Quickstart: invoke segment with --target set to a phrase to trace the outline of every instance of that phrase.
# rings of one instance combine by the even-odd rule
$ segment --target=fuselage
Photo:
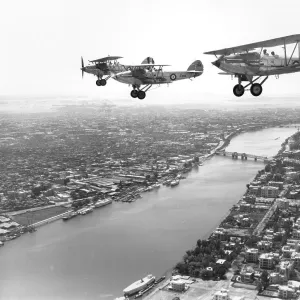
[[[252,55],[247,57],[246,53],[244,56],[240,54],[238,55],[232,55],[223,57],[213,63],[216,66],[220,69],[226,72],[234,74],[253,76],[265,76],[279,74],[291,73],[300,71],[299,59],[297,58],[286,59],[282,57],[270,55],[265,55],[261,57],[257,52],[256,55]]]
[[[117,62],[113,63],[109,62],[108,63],[104,63],[92,65],[87,66],[83,68],[83,71],[87,73],[92,74],[98,77],[98,78],[102,78],[105,75],[110,75],[125,71],[126,70],[125,67]]]
[[[141,86],[139,85],[158,84],[166,84],[171,83],[174,81],[191,78],[199,76],[203,73],[202,72],[184,71],[170,71],[156,70],[138,69],[136,70],[123,72],[116,74],[113,78],[118,81],[127,84]]]

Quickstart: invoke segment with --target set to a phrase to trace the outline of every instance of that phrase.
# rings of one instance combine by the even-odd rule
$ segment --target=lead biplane
[[[159,64],[155,64],[153,58],[149,57],[143,61],[141,65],[123,65],[126,71],[118,73],[111,78],[123,83],[131,85],[133,89],[130,94],[132,98],[138,98],[141,100],[146,97],[146,93],[153,85],[168,84],[178,80],[194,78],[200,76],[203,72],[203,66],[200,60],[196,60],[190,65],[186,71],[164,71],[163,67],[170,65]]]
[[[263,41],[239,46],[206,52],[203,54],[212,54],[216,56],[217,60],[211,63],[225,72],[219,74],[236,76],[238,79],[238,84],[234,86],[233,91],[234,95],[238,97],[242,96],[246,88],[250,86],[250,91],[253,96],[259,96],[262,92],[262,86],[269,76],[274,75],[278,77],[278,75],[292,73],[300,71],[300,34],[297,34]],[[273,52],[272,51],[270,56],[265,48],[277,47],[278,46],[283,46],[284,55],[280,57]],[[288,58],[286,45],[295,44],[291,55]],[[295,51],[298,45],[298,58],[293,57]],[[245,81],[249,83],[244,86],[241,83]],[[258,83],[259,79],[263,79]]]
[[[84,66],[83,58],[81,56],[81,62],[82,78],[84,74],[84,72],[92,74],[98,77],[96,81],[96,85],[99,86],[105,86],[107,82],[108,79],[113,75],[119,72],[125,71],[125,69],[117,60],[121,58],[123,58],[119,56],[110,56],[102,58],[96,60],[88,61],[93,65]],[[102,77],[106,75],[106,79]]]

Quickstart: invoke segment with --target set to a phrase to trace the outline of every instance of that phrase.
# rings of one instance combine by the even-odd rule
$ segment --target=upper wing
[[[217,50],[206,52],[204,52],[204,54],[223,55],[230,55],[230,54],[243,52],[255,49],[256,48],[261,48],[261,47],[265,48],[270,47],[274,47],[285,44],[289,44],[296,43],[300,41],[300,34],[296,34],[298,35],[293,35],[272,39],[254,43],[247,44],[239,46]]]
[[[125,67],[134,68],[145,68],[157,66],[161,67],[165,66],[169,66],[171,65],[157,64],[141,64],[139,65],[124,65]]]
[[[106,57],[95,60],[89,61],[92,63],[99,63],[108,61],[115,60],[122,58],[124,57],[116,56],[109,56],[107,57]]]

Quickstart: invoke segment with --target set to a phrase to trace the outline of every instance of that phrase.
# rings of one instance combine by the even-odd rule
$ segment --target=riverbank
[[[239,290],[232,288],[233,286],[230,281],[233,275],[232,269],[230,268],[227,273],[226,276],[222,282],[202,280],[198,278],[189,278],[197,280],[193,284],[189,285],[189,287],[186,292],[179,293],[175,291],[169,290],[167,288],[163,290],[159,288],[154,289],[151,294],[144,298],[148,300],[156,299],[159,297],[163,299],[172,299],[180,294],[180,298],[183,299],[197,298],[201,297],[201,299],[212,299],[214,293],[223,289],[230,290],[231,297],[235,296],[246,295],[250,298],[256,297],[257,292],[256,287],[250,287],[246,285],[243,289]],[[265,226],[267,224],[261,224],[264,220],[267,215],[274,213],[276,207],[274,203],[265,213],[261,218],[261,222],[258,222],[256,227],[251,230],[255,230],[260,226],[261,231]],[[287,138],[281,145],[280,149],[275,156],[274,159],[284,151],[285,151],[289,140],[297,133],[295,133]],[[232,209],[230,209],[227,213],[225,218],[222,219],[218,227],[223,227],[222,224],[231,213]],[[209,235],[208,240],[214,239],[214,234],[212,231]],[[170,276],[169,280],[169,284],[171,285],[172,279]],[[241,237],[244,244],[246,240]],[[259,172],[258,172],[254,179],[258,176]],[[247,193],[247,190],[244,195],[244,197]],[[208,237],[204,237],[205,240]],[[206,287],[209,286],[209,289]]]

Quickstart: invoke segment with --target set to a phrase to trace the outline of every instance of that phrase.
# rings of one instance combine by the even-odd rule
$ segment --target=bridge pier
[[[257,157],[254,157],[254,160],[257,161]]]
[[[238,153],[237,152],[233,152],[232,155],[232,159],[238,159]]]
[[[243,160],[247,160],[247,155],[244,153],[241,154],[241,159]]]

